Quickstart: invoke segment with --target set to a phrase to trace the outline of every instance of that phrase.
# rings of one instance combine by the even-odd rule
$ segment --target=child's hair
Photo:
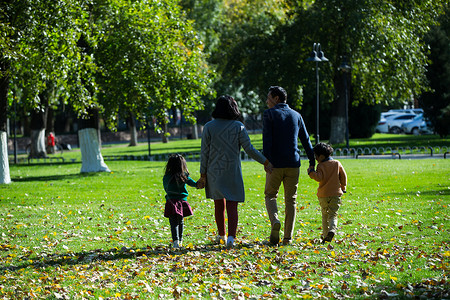
[[[332,155],[334,150],[331,146],[331,145],[324,143],[318,143],[318,144],[314,146],[313,150],[314,152],[317,156],[324,155],[325,157],[326,158]]]
[[[187,178],[189,174],[186,161],[184,157],[182,155],[178,154],[172,154],[169,158],[165,168],[165,175],[172,175],[176,180],[178,184],[186,182]]]

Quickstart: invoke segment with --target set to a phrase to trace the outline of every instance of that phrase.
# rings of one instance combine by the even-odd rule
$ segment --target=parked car
[[[387,112],[382,112],[380,116],[380,120],[383,119],[385,119],[389,117],[400,113],[396,112],[393,112],[389,111]]]
[[[407,113],[422,114],[424,113],[423,109],[419,108],[415,108],[417,109],[392,109],[387,112],[398,113]]]
[[[413,113],[404,113],[402,114],[397,114],[380,120],[376,128],[376,132],[385,133],[401,133],[402,131],[401,127],[403,123],[404,122],[413,119],[417,115]]]
[[[412,120],[404,121],[401,127],[402,131],[407,134],[419,135],[420,133],[420,129],[422,125],[426,125],[425,118],[424,120],[423,114],[419,114],[414,118]]]
[[[425,119],[425,122],[420,126],[419,131],[420,134],[432,134],[434,133],[434,129],[430,120],[429,119]]]

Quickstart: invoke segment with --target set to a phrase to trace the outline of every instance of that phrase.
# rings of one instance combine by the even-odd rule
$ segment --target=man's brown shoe
[[[279,233],[281,225],[279,221],[275,221],[273,225],[272,224],[272,228],[269,241],[271,245],[278,245],[279,243]]]
[[[336,233],[330,231],[330,233],[329,231],[327,235],[323,240],[323,242],[331,242],[335,234]]]

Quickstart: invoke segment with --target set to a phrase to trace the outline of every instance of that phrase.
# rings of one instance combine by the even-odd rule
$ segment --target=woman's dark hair
[[[228,95],[223,95],[218,98],[216,104],[214,111],[212,112],[212,116],[214,119],[221,118],[219,119],[237,120],[240,118],[241,114],[234,98]]]
[[[281,103],[286,103],[287,99],[287,93],[285,89],[279,86],[271,86],[269,89],[269,93],[270,93],[272,97],[274,97],[278,96]]]
[[[334,150],[329,144],[323,143],[318,143],[318,144],[314,146],[313,151],[317,156],[324,155],[325,157],[326,158],[332,155]]]
[[[182,155],[178,154],[174,154],[169,157],[165,169],[165,175],[172,175],[174,179],[178,182],[176,184],[185,183],[189,174],[186,161],[184,157]]]

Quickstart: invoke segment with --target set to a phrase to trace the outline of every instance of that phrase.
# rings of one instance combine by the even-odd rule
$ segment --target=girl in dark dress
[[[165,217],[169,218],[174,249],[182,246],[183,228],[183,218],[193,214],[192,210],[187,200],[188,192],[186,188],[186,184],[192,187],[197,187],[197,182],[190,178],[187,166],[186,161],[182,155],[176,154],[169,157],[165,170],[165,174],[163,178],[163,184],[166,194],[166,201],[164,215]]]

